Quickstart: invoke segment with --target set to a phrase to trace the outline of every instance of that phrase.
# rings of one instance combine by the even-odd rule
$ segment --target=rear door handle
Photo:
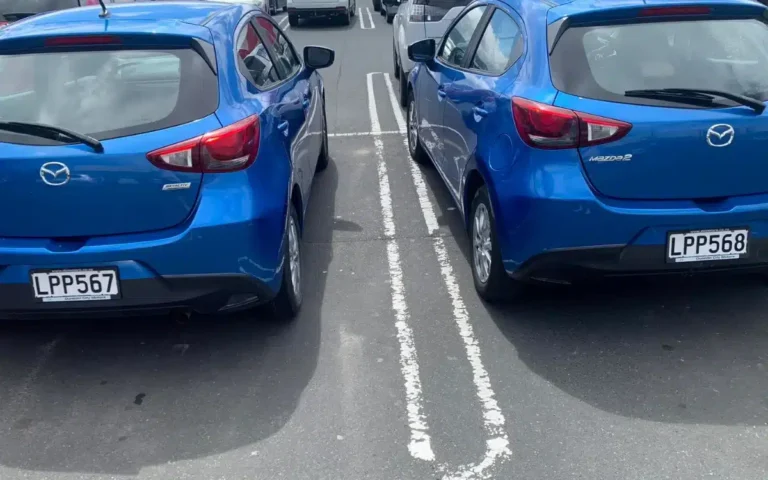
[[[282,132],[286,136],[288,135],[288,131],[289,123],[288,121],[283,121],[277,125],[277,129]]]
[[[446,93],[443,85],[439,85],[441,86],[438,86],[437,94],[439,98],[444,98],[446,97]]]
[[[478,116],[483,117],[487,116],[488,112],[485,109],[478,106],[475,106],[473,109],[474,114]]]

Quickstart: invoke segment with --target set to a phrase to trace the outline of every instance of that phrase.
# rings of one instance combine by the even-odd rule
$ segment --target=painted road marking
[[[368,18],[368,25],[367,27],[364,20],[365,16],[363,14],[363,9],[361,6],[358,10],[358,14],[360,22],[360,28],[364,30],[374,29],[376,28],[370,9],[366,6],[364,10]]]
[[[288,24],[288,16],[281,18],[278,23],[278,26],[282,29],[288,29],[289,25]]]
[[[443,479],[482,479],[491,477],[490,470],[500,461],[511,456],[505,418],[496,400],[488,373],[484,366],[479,344],[475,336],[443,238],[434,234],[439,230],[432,203],[428,195],[421,171],[409,157],[412,178],[428,233],[433,236],[433,245],[439,264],[444,283],[452,302],[453,317],[465,347],[466,354],[471,366],[477,395],[481,405],[484,427],[486,434],[486,449],[484,457],[480,462],[462,465],[457,468],[452,468],[445,464],[440,464],[440,468],[444,475]],[[389,74],[383,74],[399,132],[406,133],[407,125],[405,121]],[[369,103],[371,95],[373,74],[368,73]],[[404,141],[407,150],[407,137]]]
[[[328,136],[331,137],[349,137],[362,136],[385,135],[399,135],[403,133],[399,131],[380,131],[376,132],[370,131],[368,132],[358,132],[336,133],[329,133]]]
[[[384,226],[384,232],[387,239],[387,255],[391,287],[392,304],[396,319],[397,336],[400,347],[400,367],[404,380],[406,395],[406,409],[410,432],[409,452],[415,458],[427,461],[434,461],[434,454],[431,447],[431,440],[423,411],[423,396],[420,378],[420,372],[412,330],[409,324],[410,316],[406,302],[401,261],[397,242],[395,238],[395,227],[390,188],[383,152],[384,148],[374,94],[372,80],[373,73],[367,73],[368,104],[377,160],[380,200]]]

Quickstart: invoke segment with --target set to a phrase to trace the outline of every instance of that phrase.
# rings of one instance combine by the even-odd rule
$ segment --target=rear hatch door
[[[173,227],[187,219],[195,206],[203,174],[160,169],[148,161],[147,152],[193,138],[221,127],[214,113],[218,105],[218,83],[215,75],[198,53],[190,48],[111,48],[97,48],[56,49],[42,53],[0,54],[0,73],[22,71],[33,73],[27,81],[0,95],[0,121],[44,124],[63,128],[93,137],[102,143],[103,152],[77,141],[65,138],[54,139],[0,130],[0,217],[0,237],[74,237],[136,233]]]
[[[619,140],[579,149],[586,175],[595,189],[606,196],[630,199],[707,199],[768,192],[768,163],[764,160],[768,147],[768,114],[719,96],[693,92],[677,98],[648,91],[658,89],[702,89],[747,96],[757,100],[758,108],[768,97],[768,27],[760,18],[720,18],[702,11],[695,18],[659,17],[657,21],[637,23],[630,20],[611,25],[570,27],[560,37],[550,58],[553,82],[560,91],[555,102],[557,106],[630,123],[633,128]]]

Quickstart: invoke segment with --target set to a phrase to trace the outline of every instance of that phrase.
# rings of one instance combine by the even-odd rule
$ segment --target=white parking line
[[[286,29],[289,27],[288,22],[288,17],[286,16],[279,20],[278,25],[281,29]]]
[[[411,436],[408,448],[411,455],[419,460],[434,461],[434,454],[431,447],[431,440],[423,411],[423,397],[418,360],[413,338],[413,332],[409,324],[410,317],[405,297],[405,290],[399,250],[395,235],[395,227],[391,196],[386,164],[383,153],[383,142],[380,137],[381,131],[375,100],[372,81],[373,74],[367,75],[368,103],[370,118],[376,152],[381,205],[385,234],[387,241],[387,255],[391,287],[392,304],[396,319],[397,336],[400,346],[400,365],[405,384],[406,396],[406,410]]]
[[[368,132],[357,132],[335,133],[329,133],[328,136],[331,137],[349,137],[362,136],[385,135],[399,135],[403,133],[399,131],[380,131],[376,132],[370,131]]]
[[[364,30],[375,29],[376,27],[373,21],[373,17],[369,8],[365,6],[365,11],[368,18],[368,26],[365,25],[363,12],[363,8],[361,6],[358,10],[358,14],[360,22],[360,28]]]
[[[475,337],[466,307],[445,246],[444,239],[436,235],[433,239],[434,249],[439,262],[444,283],[451,298],[453,310],[453,316],[466,350],[466,354],[472,368],[474,382],[482,410],[484,426],[487,435],[485,456],[479,463],[463,465],[454,470],[445,465],[440,465],[445,474],[444,478],[457,479],[470,479],[487,478],[490,474],[489,470],[498,461],[510,456],[509,442],[506,430],[506,420],[497,403],[488,373],[483,364],[479,345]],[[438,227],[432,203],[427,194],[422,174],[414,162],[409,159],[412,177],[428,232],[431,236],[437,231]],[[406,132],[407,126],[395,93],[389,73],[383,73],[398,128],[402,132]],[[405,143],[407,151],[407,137]]]

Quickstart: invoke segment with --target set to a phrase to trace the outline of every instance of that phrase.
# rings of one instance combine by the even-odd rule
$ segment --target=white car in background
[[[356,12],[356,0],[288,0],[288,8],[287,8],[290,26],[297,26],[301,18],[336,18],[340,19],[343,25],[349,25]]]
[[[398,9],[393,21],[393,44],[394,72],[395,78],[399,79],[400,89],[400,102],[402,106],[406,106],[407,99],[406,94],[407,78],[414,65],[407,55],[408,46],[418,41],[430,38],[434,39],[439,43],[450,24],[469,3],[469,0],[403,0]]]
[[[269,15],[273,15],[282,9],[283,12],[287,10],[287,0],[215,0],[215,1],[227,3],[237,3],[249,5],[257,6],[268,12]]]

